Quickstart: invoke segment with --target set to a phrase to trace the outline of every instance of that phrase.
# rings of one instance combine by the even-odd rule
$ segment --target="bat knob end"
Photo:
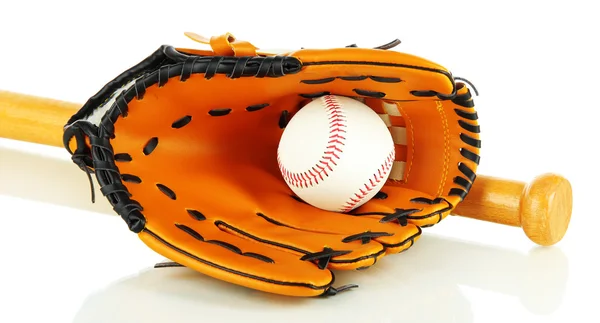
[[[536,178],[524,188],[520,204],[521,226],[528,237],[534,242],[543,246],[549,246],[557,243],[563,238],[568,228],[571,216],[572,208],[572,188],[570,182],[565,178],[556,174],[548,173],[536,177]]]

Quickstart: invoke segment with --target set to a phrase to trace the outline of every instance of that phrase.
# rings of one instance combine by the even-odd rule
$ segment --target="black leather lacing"
[[[348,284],[336,288],[334,287],[329,287],[322,296],[334,296],[338,294],[339,293],[349,290],[353,288],[358,288],[359,286],[355,284]]]
[[[184,267],[184,266],[176,262],[168,261],[163,261],[165,262],[156,263],[154,266],[154,268],[167,268],[180,267]]]
[[[480,134],[480,125],[474,125],[467,121],[474,121],[478,119],[478,114],[471,108],[474,108],[471,92],[467,91],[463,94],[458,95],[458,90],[465,86],[465,84],[459,84],[457,87],[455,84],[453,92],[449,95],[444,95],[432,90],[411,91],[411,94],[418,97],[432,97],[436,96],[442,100],[449,100],[466,109],[454,109],[455,113],[464,120],[459,120],[458,124],[464,131],[459,136],[462,142],[469,146],[476,148],[481,148],[481,141],[468,134]],[[475,174],[465,163],[459,163],[459,170],[464,174],[466,178],[460,176],[454,179],[454,183],[462,187],[451,188],[448,194],[452,196],[457,196],[462,200],[466,197],[472,186],[476,178]],[[461,155],[477,164],[480,162],[480,156],[477,154],[465,148],[460,148]],[[458,77],[453,77],[454,81],[460,80],[469,85],[474,91],[477,96],[478,94],[477,88],[471,82],[464,78]]]
[[[85,141],[85,131],[78,126],[74,126],[69,128],[65,129],[63,140],[63,143],[65,147],[71,155],[71,160],[81,169],[85,171],[90,185],[91,193],[91,199],[92,203],[95,203],[95,191],[93,181],[91,175],[93,173],[92,164],[91,152]],[[73,137],[76,141],[76,146],[75,151],[72,151],[69,142]],[[84,127],[88,127],[87,132],[91,133],[95,133],[95,130],[88,129],[93,126],[86,123],[79,123]]]
[[[199,233],[193,229],[188,226],[181,224],[175,224],[175,226],[192,237],[200,242],[202,242],[219,246],[239,255],[248,257],[256,259],[262,261],[266,263],[275,263],[275,261],[267,256],[251,252],[244,252],[239,248],[227,242],[218,240],[212,240],[206,239]]]
[[[115,157],[109,139],[114,138],[114,125],[120,116],[126,117],[128,112],[128,103],[135,99],[139,100],[143,99],[146,89],[153,85],[164,86],[173,79],[184,82],[192,75],[201,75],[208,79],[218,74],[223,74],[230,78],[247,77],[279,77],[289,74],[297,73],[301,67],[300,61],[294,57],[282,56],[260,57],[199,57],[182,53],[170,46],[162,46],[148,58],[117,77],[94,96],[90,98],[78,113],[71,118],[63,137],[63,143],[68,150],[70,138],[75,137],[78,148],[72,153],[73,162],[86,171],[92,188],[92,200],[96,201],[90,173],[93,168],[103,193],[117,212],[122,217],[133,232],[139,233],[145,227],[145,219],[141,212],[142,208],[137,201],[132,200],[122,181],[121,175],[115,163]],[[106,113],[98,127],[81,120],[105,103],[123,84],[128,84],[130,79],[135,79],[134,85],[123,91],[115,98],[115,102]],[[142,150],[146,155],[151,154],[158,144],[158,138],[151,138]],[[185,116],[173,122],[172,127],[178,129],[191,121],[191,116]],[[162,183],[156,186],[171,199],[176,199],[175,193]],[[228,113],[229,109],[210,110],[212,115],[221,116]],[[279,125],[284,127],[288,120],[286,114],[282,114]],[[90,139],[91,149],[86,146],[84,134]],[[248,109],[255,110],[267,105],[261,105]],[[134,175],[130,175],[131,179],[140,179]]]
[[[454,77],[454,80],[457,81],[462,81],[469,85],[474,91],[477,96],[479,95],[479,93],[473,83],[466,79],[461,77]]]
[[[408,223],[408,216],[415,213],[422,211],[421,209],[409,209],[395,208],[395,212],[394,213],[385,215],[379,222],[382,223],[387,223],[392,221],[397,220],[400,225],[405,227]]]
[[[392,233],[384,232],[374,232],[369,231],[361,233],[352,235],[351,235],[343,239],[342,242],[347,243],[358,240],[360,240],[362,244],[366,244],[370,242],[373,238],[376,238],[386,236],[393,236],[393,234]]]
[[[142,100],[147,87],[153,84],[159,83],[159,77],[162,85],[174,76],[180,81],[184,82],[193,74],[202,74],[209,79],[217,74],[223,74],[230,78],[251,77],[278,77],[299,72],[302,66],[301,62],[296,57],[286,56],[262,57],[258,56],[252,57],[200,57],[180,52],[172,46],[164,45],[159,48],[144,60],[119,75],[107,84],[97,93],[90,98],[76,114],[71,117],[66,125],[70,125],[79,120],[83,119],[108,100],[110,96],[130,81],[142,77],[146,78],[144,82],[136,82],[131,90],[133,94],[128,94],[125,98],[135,97]]]
[[[340,256],[345,255],[351,253],[351,250],[335,250],[331,248],[326,247],[321,251],[307,254],[301,257],[300,260],[305,261],[315,261],[319,269],[325,269],[329,263],[331,258]]]
[[[477,148],[481,148],[481,141],[471,135],[480,133],[480,126],[470,122],[478,120],[478,116],[474,109],[474,104],[470,90],[466,91],[464,94],[458,95],[451,99],[453,103],[460,106],[465,109],[454,109],[455,113],[461,118],[458,121],[459,126],[464,130],[459,137],[463,143],[471,147]],[[465,176],[457,176],[452,181],[460,187],[451,188],[448,194],[452,196],[457,196],[462,200],[466,197],[476,179],[476,175],[474,171],[464,163],[458,163],[458,170]],[[461,146],[460,151],[460,155],[478,165],[480,162],[480,156],[467,148]],[[477,91],[472,83],[463,78],[456,78],[454,79],[464,81],[472,87],[477,95]]]
[[[383,45],[382,45],[374,47],[373,49],[389,50],[401,44],[401,42],[399,39],[395,39]],[[355,48],[359,46],[356,44],[349,44],[351,45],[347,45],[344,47],[351,48]]]

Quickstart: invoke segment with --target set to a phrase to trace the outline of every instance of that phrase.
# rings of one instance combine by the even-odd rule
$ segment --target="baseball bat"
[[[557,174],[548,173],[537,176],[529,183],[482,175],[478,176],[465,200],[451,214],[465,217],[522,228],[531,241],[543,246],[552,245],[560,241],[567,231],[571,216],[572,206],[572,190],[569,180]],[[62,147],[63,124],[80,108],[79,104],[0,90],[0,137],[51,146]]]

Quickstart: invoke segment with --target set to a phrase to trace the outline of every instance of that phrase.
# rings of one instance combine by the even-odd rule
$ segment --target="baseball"
[[[326,95],[315,99],[300,109],[289,122],[281,137],[278,148],[278,161],[280,170],[286,183],[296,195],[309,204],[328,211],[347,212],[360,206],[372,198],[386,182],[390,173],[395,156],[394,142],[388,129],[382,119],[370,107],[359,101],[349,97],[330,95]]]

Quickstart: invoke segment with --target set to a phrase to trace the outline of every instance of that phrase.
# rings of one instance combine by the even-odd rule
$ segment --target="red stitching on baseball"
[[[339,153],[342,153],[346,138],[338,133],[345,133],[347,127],[345,113],[333,95],[328,95],[323,97],[325,105],[324,108],[327,113],[327,117],[329,121],[329,140],[322,157],[317,163],[306,171],[299,173],[294,173],[285,168],[280,159],[279,153],[277,157],[279,168],[285,180],[291,186],[305,188],[318,184],[328,176],[327,170],[334,171],[332,166],[337,166],[337,162],[340,158]]]
[[[369,182],[364,184],[365,189],[359,188],[357,193],[354,193],[354,196],[350,197],[344,204],[344,206],[341,211],[343,212],[347,212],[351,210],[365,197],[376,187],[376,184],[381,182],[392,168],[395,157],[395,149],[393,149],[388,155],[384,162],[377,171],[373,174],[372,178],[369,178]],[[375,183],[372,182],[375,181]]]

